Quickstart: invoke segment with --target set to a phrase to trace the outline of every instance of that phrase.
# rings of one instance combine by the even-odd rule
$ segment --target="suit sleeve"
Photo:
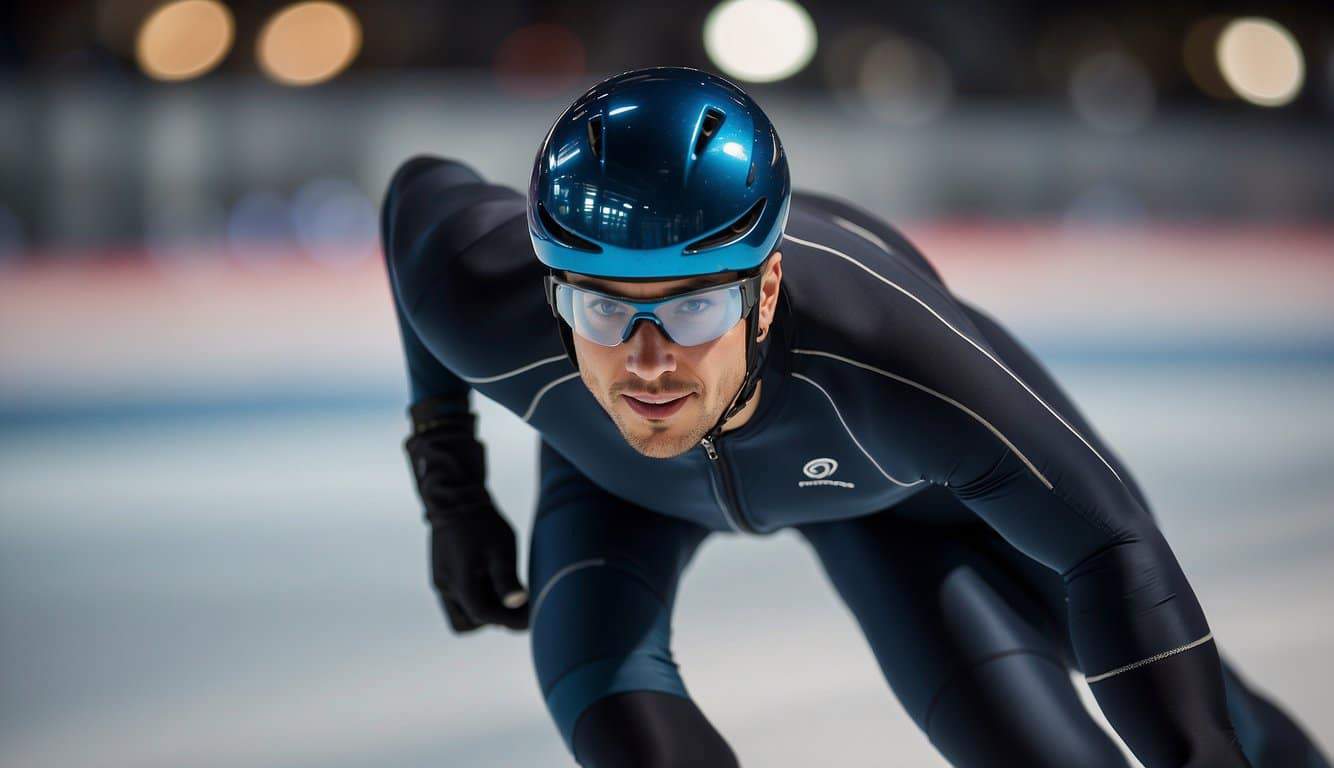
[[[1061,574],[1068,602],[1071,637],[1081,667],[1104,714],[1141,761],[1148,766],[1246,766],[1226,712],[1220,660],[1205,615],[1169,545],[1132,488],[1114,469],[1115,461],[1096,450],[1097,443],[1003,362],[959,307],[940,307],[937,313],[912,307],[911,334],[919,351],[911,376],[934,393],[942,409],[922,473],[926,479],[945,486],[1017,548]]]
[[[423,342],[411,319],[411,309],[424,287],[417,284],[420,271],[405,267],[422,262],[437,245],[432,236],[440,223],[465,209],[471,198],[469,193],[483,183],[481,177],[462,163],[426,156],[417,156],[406,161],[395,173],[389,185],[381,211],[382,245],[406,361],[411,401],[415,417],[425,418],[469,412],[469,384],[444,366]]]

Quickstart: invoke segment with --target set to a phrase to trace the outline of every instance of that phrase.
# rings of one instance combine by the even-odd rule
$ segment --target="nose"
[[[646,381],[650,381],[664,374],[675,370],[675,356],[672,350],[673,345],[653,322],[646,320],[640,320],[629,339],[624,343],[626,353],[625,364],[627,371]]]

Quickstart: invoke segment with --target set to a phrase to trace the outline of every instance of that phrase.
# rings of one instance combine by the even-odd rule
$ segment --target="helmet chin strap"
[[[759,306],[758,301],[750,310],[747,317],[746,373],[740,386],[730,405],[706,434],[706,438],[715,439],[722,431],[724,423],[743,410],[754,395],[757,387],[762,360],[767,347],[757,340],[759,333]]]

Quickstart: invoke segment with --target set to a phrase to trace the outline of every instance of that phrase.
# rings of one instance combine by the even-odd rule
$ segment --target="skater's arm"
[[[952,403],[938,433],[937,465],[925,473],[928,479],[945,485],[1016,547],[1061,574],[1066,591],[1073,644],[1081,666],[1105,716],[1147,767],[1246,766],[1226,712],[1219,657],[1201,607],[1166,539],[1109,462],[1078,429],[1000,360],[977,331],[958,319],[955,332],[939,324],[929,344],[939,354],[921,376]]]
[[[496,194],[468,166],[432,157],[415,157],[402,165],[392,179],[383,205],[381,221],[383,248],[408,369],[412,403],[409,410],[413,428],[405,447],[430,529],[431,573],[441,605],[455,632],[468,632],[490,623],[520,630],[527,627],[527,595],[517,577],[515,534],[508,522],[498,513],[487,490],[484,446],[475,437],[475,416],[469,406],[470,385],[443,364],[435,350],[448,349],[451,335],[468,331],[448,324],[431,325],[425,334],[413,316],[426,302],[438,301],[448,262],[466,245],[471,226],[449,226],[461,222],[485,229],[490,221],[484,216],[471,216],[475,206]]]
[[[421,411],[427,410],[438,415],[469,412],[468,394],[471,389],[462,379],[446,368],[424,343],[411,319],[411,309],[423,290],[422,283],[436,271],[421,268],[427,260],[447,258],[449,245],[432,236],[439,222],[465,209],[470,197],[470,191],[481,179],[463,164],[420,155],[407,161],[395,173],[388,187],[381,213],[381,234],[383,251],[407,366],[411,402]]]
[[[957,301],[916,274],[900,270],[883,280],[887,288],[861,309],[877,313],[875,322],[862,321],[849,328],[876,328],[876,334],[848,342],[864,348],[889,388],[882,408],[893,413],[889,425],[909,449],[901,460],[921,462],[902,470],[947,487],[1014,546],[1061,575],[1068,600],[1072,641],[1080,664],[1105,715],[1142,762],[1149,767],[1246,766],[1225,709],[1220,661],[1203,611],[1173,552],[1149,515],[1109,462],[1085,435],[1004,362]]]

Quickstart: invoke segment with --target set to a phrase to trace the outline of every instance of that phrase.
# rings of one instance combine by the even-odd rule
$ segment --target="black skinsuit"
[[[713,532],[768,533],[791,526],[804,535],[863,630],[893,691],[934,744],[957,766],[1121,766],[1125,761],[1080,706],[1066,669],[1085,674],[1105,715],[1147,766],[1244,766],[1237,738],[1258,767],[1326,765],[1292,723],[1224,668],[1200,605],[1132,478],[1043,368],[994,320],[951,294],[928,262],[897,231],[867,213],[832,199],[797,192],[781,247],[784,273],[779,311],[766,339],[759,407],[746,426],[721,435],[715,460],[701,447],[669,460],[649,459],[630,449],[565,356],[540,284],[544,270],[530,249],[522,194],[484,181],[463,164],[423,156],[406,162],[392,181],[384,210],[384,240],[415,400],[443,410],[465,410],[473,388],[517,414],[542,435],[542,480],[529,564],[533,656],[542,692],[566,744],[585,765],[729,765],[732,753],[690,699],[670,654],[670,614],[677,581],[701,541]]]

